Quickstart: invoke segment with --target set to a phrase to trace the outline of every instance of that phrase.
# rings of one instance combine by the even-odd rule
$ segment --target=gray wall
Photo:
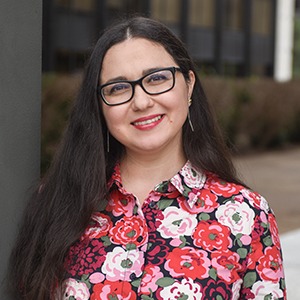
[[[30,187],[35,183],[39,176],[40,152],[40,129],[41,83],[41,42],[42,20],[42,0],[0,0],[0,7],[0,281],[0,298],[4,300],[10,299],[4,292],[4,286],[5,272],[10,252],[15,236],[22,211],[29,194]]]

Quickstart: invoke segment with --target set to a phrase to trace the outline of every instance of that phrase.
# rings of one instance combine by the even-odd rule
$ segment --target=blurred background
[[[207,95],[212,102],[227,139],[234,151],[243,152],[260,149],[267,149],[300,142],[300,86],[300,1],[290,0],[280,1],[266,0],[94,0],[43,0],[43,139],[42,172],[48,166],[68,115],[69,107],[75,96],[80,83],[82,70],[92,47],[104,29],[121,18],[135,14],[152,17],[163,22],[178,36],[183,40],[197,64]],[[284,63],[281,71],[277,67]]]
[[[242,178],[251,186],[266,197],[276,213],[281,234],[300,227],[300,80],[300,1],[294,0],[125,0],[43,0],[43,40],[42,139],[41,169],[42,174],[47,170],[64,129],[71,106],[79,87],[85,62],[102,31],[108,26],[127,16],[136,15],[147,16],[161,21],[169,27],[185,44],[196,63],[205,91],[215,110],[226,140],[234,155],[235,161]]]

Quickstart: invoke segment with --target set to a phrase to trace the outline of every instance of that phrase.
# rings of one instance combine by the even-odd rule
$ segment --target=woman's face
[[[187,117],[188,109],[188,101],[191,96],[194,83],[194,73],[190,71],[190,79],[187,83],[180,71],[175,71],[175,86],[170,90],[162,94],[156,95],[150,95],[145,92],[140,85],[135,85],[133,98],[129,102],[115,106],[109,106],[102,102],[103,113],[110,133],[121,143],[125,146],[127,152],[148,154],[153,153],[163,153],[160,151],[173,151],[182,147],[182,127]],[[100,79],[101,85],[118,80],[136,80],[146,75],[156,69],[172,67],[178,67],[174,60],[161,45],[142,38],[131,38],[113,46],[109,49],[104,57]]]

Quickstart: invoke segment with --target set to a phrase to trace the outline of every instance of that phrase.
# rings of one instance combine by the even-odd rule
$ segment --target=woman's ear
[[[189,79],[187,83],[188,87],[188,99],[192,97],[193,90],[195,82],[195,75],[193,71],[191,69],[189,72]]]

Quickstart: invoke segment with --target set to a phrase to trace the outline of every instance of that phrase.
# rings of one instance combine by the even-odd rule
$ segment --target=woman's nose
[[[153,105],[153,101],[151,97],[151,95],[147,94],[142,88],[141,86],[137,85],[133,88],[135,88],[134,95],[132,101],[131,100],[133,110],[144,110]]]

